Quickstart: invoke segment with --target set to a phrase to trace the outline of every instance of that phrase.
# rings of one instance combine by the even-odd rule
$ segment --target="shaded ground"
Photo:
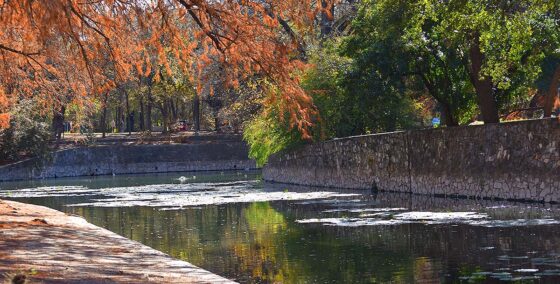
[[[194,266],[189,263],[171,258],[170,256],[91,224],[79,217],[70,216],[55,210],[40,206],[0,200],[0,278],[12,278],[18,274],[25,274],[29,283],[232,283],[231,281]]]
[[[101,144],[105,145],[110,144],[121,144],[125,145],[136,144],[162,144],[185,143],[200,143],[232,141],[241,141],[241,135],[224,133],[208,132],[203,131],[198,133],[196,133],[189,131],[180,131],[182,132],[168,133],[164,134],[159,132],[152,132],[149,134],[146,132],[118,133],[108,133],[104,139],[101,133],[92,134],[95,140],[95,144]],[[75,133],[65,133],[60,146],[76,144],[81,144],[88,139],[87,135]]]

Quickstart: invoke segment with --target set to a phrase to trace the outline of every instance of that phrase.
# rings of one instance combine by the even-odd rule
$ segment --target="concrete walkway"
[[[4,276],[7,284],[14,276],[25,275],[28,283],[235,283],[186,262],[174,259],[168,255],[89,223],[80,217],[70,216],[58,211],[44,207],[9,201],[0,200],[0,283]]]

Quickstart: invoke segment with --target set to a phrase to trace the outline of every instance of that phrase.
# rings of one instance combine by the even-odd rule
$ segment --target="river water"
[[[515,281],[525,283],[560,283],[560,209],[555,205],[441,198],[403,194],[302,187],[263,183],[258,172],[186,173],[62,179],[26,182],[0,183],[0,198],[41,205],[82,216],[92,223],[223,276],[242,283],[496,283],[504,281]]]

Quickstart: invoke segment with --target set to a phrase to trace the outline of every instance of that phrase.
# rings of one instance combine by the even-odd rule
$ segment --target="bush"
[[[44,122],[44,118],[36,115],[33,105],[28,102],[23,102],[18,105],[11,114],[10,126],[6,129],[0,131],[0,160],[16,160],[26,156],[42,156],[48,153],[48,144],[51,134],[48,124]]]
[[[267,161],[269,156],[282,150],[296,146],[303,143],[300,133],[295,129],[291,129],[286,123],[282,123],[280,119],[271,112],[265,111],[251,121],[246,124],[243,135],[244,139],[250,145],[249,153],[249,157],[255,159],[258,166],[263,166]]]

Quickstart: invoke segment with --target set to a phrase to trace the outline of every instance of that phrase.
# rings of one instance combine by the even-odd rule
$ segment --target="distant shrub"
[[[249,157],[256,160],[258,166],[263,166],[267,161],[269,156],[282,150],[297,146],[304,142],[301,138],[300,134],[296,129],[292,129],[284,123],[277,119],[275,115],[270,113],[264,112],[246,124],[243,135],[244,139],[250,145],[249,153]]]
[[[0,131],[0,160],[17,160],[24,156],[41,156],[47,154],[49,149],[48,146],[51,135],[49,125],[45,123],[45,119],[37,115],[33,107],[30,103],[24,102],[18,105],[11,115],[10,126],[6,129]]]

